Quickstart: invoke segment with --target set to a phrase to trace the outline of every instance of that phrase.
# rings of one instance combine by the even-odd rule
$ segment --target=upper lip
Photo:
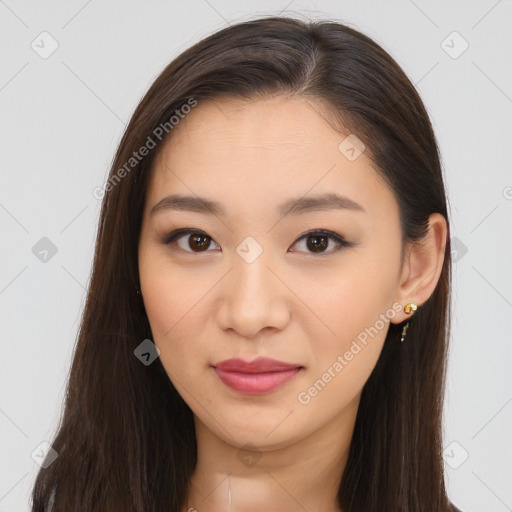
[[[301,364],[288,363],[273,359],[262,357],[260,357],[252,361],[248,361],[238,358],[233,358],[213,364],[213,366],[225,371],[231,371],[247,373],[260,373],[269,372],[284,371],[296,368],[300,368]]]

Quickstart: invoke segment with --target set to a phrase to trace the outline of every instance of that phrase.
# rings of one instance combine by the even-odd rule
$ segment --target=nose
[[[224,330],[233,330],[242,337],[252,338],[265,329],[270,330],[283,330],[290,321],[291,292],[279,277],[277,272],[271,268],[271,262],[263,254],[250,264],[236,254],[234,259],[232,269],[221,283],[219,290],[220,296],[220,306],[217,312],[217,323]]]

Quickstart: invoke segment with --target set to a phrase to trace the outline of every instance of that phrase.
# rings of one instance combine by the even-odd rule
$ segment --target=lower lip
[[[302,368],[294,368],[289,370],[283,371],[260,373],[246,373],[229,371],[225,371],[215,367],[215,371],[223,383],[236,391],[246,394],[257,395],[273,391],[283,386],[296,376],[300,372]]]

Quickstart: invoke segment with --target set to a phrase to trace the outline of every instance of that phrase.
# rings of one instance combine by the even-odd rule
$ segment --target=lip
[[[234,358],[213,364],[213,366],[225,371],[248,373],[259,373],[272,372],[285,371],[301,367],[300,363],[287,363],[278,360],[262,357],[261,357],[249,362],[239,358]]]
[[[223,361],[213,365],[215,372],[224,384],[234,390],[246,394],[256,395],[276,390],[283,386],[295,377],[303,368],[300,364],[288,363],[272,359],[262,357],[249,362],[236,358]]]

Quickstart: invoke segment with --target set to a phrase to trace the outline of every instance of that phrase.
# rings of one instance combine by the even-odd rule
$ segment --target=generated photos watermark
[[[93,188],[93,196],[99,200],[103,199],[106,193],[111,191],[130,171],[137,166],[142,159],[149,154],[151,150],[155,148],[160,141],[175,128],[186,115],[190,113],[193,107],[197,106],[197,100],[193,98],[189,98],[187,102],[178,109],[176,109],[173,115],[166,122],[162,123],[153,130],[152,134],[148,136],[144,144],[138,150],[133,152],[131,157],[101,186]]]
[[[349,349],[344,352],[343,355],[338,355],[336,359],[326,370],[319,379],[318,379],[306,390],[298,393],[297,398],[300,404],[306,405],[324,389],[328,383],[332,381],[354,358],[358,354],[367,346],[369,336],[373,339],[380,332],[384,329],[391,319],[398,313],[402,311],[402,307],[400,303],[396,302],[385,313],[381,313],[379,317],[372,326],[366,328],[356,336],[358,338],[353,340]]]

